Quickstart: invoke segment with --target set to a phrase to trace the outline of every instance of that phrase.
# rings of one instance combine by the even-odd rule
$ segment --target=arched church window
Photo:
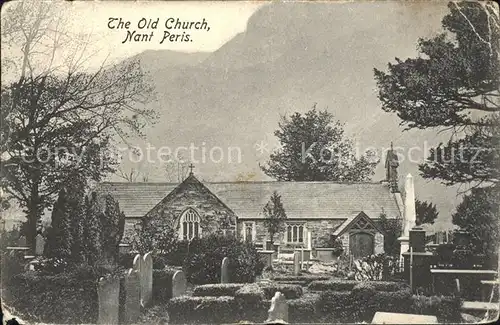
[[[197,212],[192,209],[187,209],[182,215],[180,219],[180,235],[181,239],[186,240],[190,240],[196,237],[201,237],[201,233],[200,218]]]

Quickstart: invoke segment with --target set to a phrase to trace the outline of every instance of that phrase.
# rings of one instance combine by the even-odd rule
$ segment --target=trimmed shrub
[[[235,298],[238,303],[239,307],[240,315],[240,321],[242,320],[254,322],[261,322],[266,320],[267,316],[268,303],[264,300],[265,296],[263,289],[258,286],[258,285],[254,283],[252,284],[247,284],[245,285],[235,293]]]
[[[240,321],[239,306],[234,297],[223,296],[221,297],[195,297],[184,296],[171,299],[167,304],[167,308],[169,316],[169,323],[174,324],[197,324],[236,323]]]
[[[429,297],[420,295],[414,295],[412,298],[412,304],[410,310],[411,313],[418,314],[433,315],[437,317],[440,323],[457,323],[461,322],[461,310],[462,302],[459,297],[445,296],[433,296]]]
[[[232,236],[223,236],[214,234],[207,237],[199,238],[192,241],[190,245],[189,255],[184,261],[183,269],[189,282],[195,284],[200,284],[219,283],[221,274],[221,263],[224,257],[229,257],[229,275],[231,283],[250,283],[254,281],[257,275],[261,275],[264,264],[255,247],[251,242],[244,242]]]
[[[212,284],[200,285],[195,287],[193,292],[193,296],[232,296],[234,297],[237,291],[242,288],[245,284],[232,283],[224,284],[218,283],[220,284]]]
[[[357,321],[371,321],[376,311],[397,312],[406,312],[410,308],[412,303],[411,298],[411,291],[409,287],[399,283],[392,285],[388,283],[379,284],[376,282],[361,282],[353,288],[351,294],[354,302],[355,310],[354,314]],[[395,289],[399,288],[402,290],[392,291],[379,291],[376,289]]]
[[[369,281],[365,282],[362,282],[364,286],[369,286],[373,288],[374,290],[378,291],[391,292],[403,290],[410,290],[410,289],[409,285],[404,282],[379,281]]]
[[[352,295],[349,291],[324,291],[319,294],[319,298],[317,306],[317,310],[319,313],[321,318],[319,322],[336,322],[349,323],[353,322],[353,316],[355,305]]]
[[[300,285],[279,283],[271,282],[273,283],[265,283],[259,284],[263,290],[265,294],[266,299],[272,299],[276,292],[280,292],[284,295],[286,299],[293,299],[300,298],[303,293],[302,287]]]
[[[360,282],[359,281],[351,280],[331,280],[327,281],[314,281],[309,284],[308,288],[312,291],[349,291],[353,289],[356,285],[360,284]]]
[[[50,323],[69,324],[96,323],[98,315],[97,281],[89,278],[77,277],[73,274],[45,275],[38,275],[36,272],[30,271],[15,276],[11,285],[6,290],[8,293],[7,303],[20,313],[20,318],[26,318],[33,322]]]
[[[265,294],[262,288],[257,285],[258,284],[252,283],[254,284],[249,284],[245,285],[239,289],[235,292],[235,298],[247,304],[252,303],[260,303],[265,298]]]
[[[319,323],[320,321],[317,310],[319,304],[320,298],[319,294],[307,294],[297,299],[292,299],[287,301],[289,308],[289,322],[294,323]]]
[[[276,281],[289,283],[294,282],[305,282],[305,284],[309,284],[313,281],[326,281],[331,279],[331,277],[327,276],[307,275],[300,275],[296,276],[290,275],[284,275],[282,276],[277,276],[273,277],[273,280]]]

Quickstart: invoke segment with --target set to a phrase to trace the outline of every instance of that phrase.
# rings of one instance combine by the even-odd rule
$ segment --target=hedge
[[[234,298],[236,292],[246,284],[233,283],[229,283],[225,284],[220,283],[218,284],[212,284],[200,285],[195,287],[193,292],[193,296],[233,296]]]
[[[326,281],[331,279],[331,277],[327,276],[307,275],[300,275],[296,276],[292,275],[285,275],[283,276],[277,276],[273,277],[274,282],[275,281],[284,282],[305,282],[305,284],[309,284],[313,281]]]
[[[249,284],[245,285],[239,289],[235,292],[235,298],[241,301],[246,304],[257,303],[259,303],[263,301],[265,297],[265,293],[263,289],[256,284],[254,282],[253,284]]]
[[[216,297],[195,297],[184,296],[171,299],[167,304],[167,308],[169,317],[169,323],[174,324],[195,324],[236,323],[240,321],[239,305],[235,298],[226,296]]]
[[[77,277],[72,274],[46,275],[38,275],[36,272],[30,271],[15,276],[10,286],[6,289],[7,303],[21,314],[21,318],[26,317],[34,322],[68,324],[96,323],[98,315],[98,305],[97,282],[95,279]]]
[[[371,321],[374,315],[377,311],[388,312],[406,312],[410,309],[412,302],[411,298],[412,296],[411,291],[409,287],[401,284],[396,285],[392,285],[385,283],[379,285],[375,282],[361,282],[353,288],[351,293],[355,306],[355,318],[362,321]],[[401,288],[401,290],[393,291],[380,291],[376,289],[395,289],[397,288]]]
[[[264,290],[266,299],[272,299],[276,292],[280,292],[284,295],[286,299],[293,299],[300,298],[303,293],[302,287],[300,285],[271,282],[272,283],[262,283],[258,285]]]
[[[320,298],[318,294],[307,294],[297,299],[292,299],[287,301],[289,308],[289,323],[316,323],[321,321],[315,317],[318,315],[318,306]]]
[[[308,285],[309,290],[314,291],[349,291],[353,289],[357,285],[361,283],[359,281],[351,280],[330,280],[328,281],[313,281]]]
[[[354,322],[353,316],[354,310],[357,307],[350,292],[348,291],[324,291],[319,294],[319,299],[318,303],[317,308],[321,322],[329,322],[338,321],[346,323]]]
[[[239,322],[244,320],[254,322],[262,322],[266,320],[267,316],[268,305],[269,305],[265,299],[265,295],[264,291],[260,286],[255,283],[251,284],[248,284],[239,289],[235,294],[235,298],[239,305]]]
[[[368,281],[364,282],[360,282],[357,286],[362,285],[360,284],[366,285],[371,287],[375,290],[378,291],[391,292],[403,290],[410,290],[410,288],[408,284],[404,282],[382,281]]]
[[[458,323],[462,321],[461,312],[462,301],[458,297],[446,296],[434,296],[428,297],[426,296],[416,295],[412,297],[412,304],[409,312],[416,314],[435,315],[438,319],[438,323]]]

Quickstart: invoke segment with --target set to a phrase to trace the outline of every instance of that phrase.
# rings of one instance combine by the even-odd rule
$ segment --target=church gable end
[[[234,233],[236,229],[236,217],[233,211],[230,209],[191,173],[185,180],[174,189],[152,209],[146,214],[143,220],[144,224],[158,224],[167,225],[177,230],[180,239],[190,239],[196,235],[200,236],[204,234],[214,233],[220,231],[227,233]]]

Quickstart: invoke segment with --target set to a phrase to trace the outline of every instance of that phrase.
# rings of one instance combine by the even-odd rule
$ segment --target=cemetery
[[[313,266],[302,261],[297,250],[292,265],[275,263],[266,266],[266,256],[259,254],[257,248],[247,243],[236,244],[236,239],[208,237],[206,241],[218,241],[218,248],[214,247],[203,261],[191,260],[198,272],[183,265],[165,265],[165,261],[180,259],[167,256],[155,256],[152,252],[123,254],[121,265],[104,276],[96,278],[83,273],[51,273],[39,266],[36,258],[25,254],[21,246],[7,248],[11,257],[19,261],[19,267],[6,293],[4,301],[19,318],[48,322],[107,324],[165,323],[178,324],[219,324],[244,322],[257,323],[308,323],[387,323],[387,319],[397,319],[408,315],[410,322],[452,323],[478,321],[487,317],[494,319],[498,313],[498,284],[496,272],[476,265],[474,269],[444,268],[439,263],[443,257],[425,250],[419,237],[423,232],[416,226],[409,234],[409,252],[405,252],[402,272],[385,256],[372,257],[352,263],[341,270],[341,257],[337,262],[336,272],[311,273],[314,265],[323,263],[313,259]],[[255,265],[244,264],[244,268],[253,267],[254,272],[241,272],[242,261],[235,254],[237,245],[245,247],[248,255],[256,256]],[[190,245],[195,256],[207,248],[201,241]],[[469,288],[483,288],[479,293]],[[436,278],[442,275],[448,282]],[[154,262],[155,257],[164,263]]]
[[[465,231],[458,229],[447,243],[429,244],[425,231],[415,223],[416,214],[412,196],[412,177],[408,176],[402,226],[393,247],[383,247],[388,253],[372,250],[370,254],[357,255],[360,242],[350,240],[346,247],[341,239],[344,232],[358,241],[360,231],[373,231],[375,238],[382,237],[377,245],[387,246],[388,233],[381,230],[363,211],[347,219],[333,232],[339,236],[327,247],[312,244],[311,231],[303,231],[304,241],[301,246],[269,240],[258,242],[221,228],[209,232],[206,224],[201,228],[193,208],[179,208],[184,221],[180,233],[194,235],[190,237],[179,236],[178,229],[154,219],[147,219],[132,234],[128,233],[129,244],[124,244],[126,218],[119,201],[108,193],[92,192],[87,196],[77,191],[61,191],[52,211],[52,223],[49,229],[36,235],[34,243],[28,245],[25,237],[12,234],[2,245],[2,306],[23,322],[79,324],[220,324],[246,322],[251,323],[384,323],[407,318],[409,322],[454,323],[470,323],[497,318],[499,310],[497,257],[478,253],[472,249],[470,235]],[[211,200],[210,192],[191,174],[176,193],[191,193],[196,189]],[[294,227],[295,234],[299,233],[299,227]]]

